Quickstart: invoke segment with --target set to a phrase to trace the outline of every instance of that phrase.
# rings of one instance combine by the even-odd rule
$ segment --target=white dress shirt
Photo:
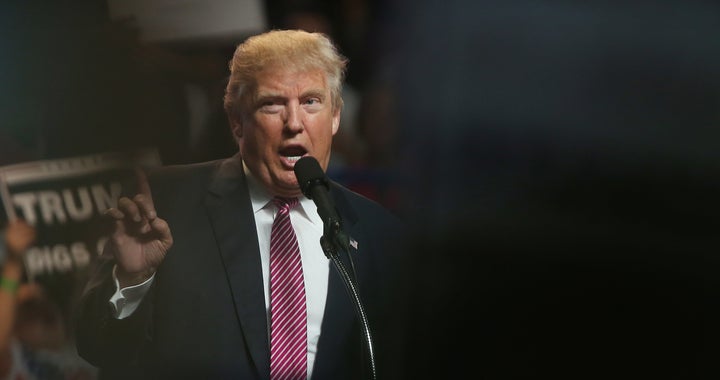
[[[323,231],[323,222],[317,212],[313,201],[305,197],[300,197],[298,205],[290,211],[291,222],[296,233],[300,250],[306,291],[308,348],[308,378],[311,377],[319,339],[325,306],[328,286],[329,260],[324,254],[319,242]],[[251,174],[244,164],[244,169],[248,184],[259,242],[267,320],[267,325],[270,326],[270,286],[269,282],[270,238],[272,223],[277,210],[272,201],[272,197]],[[116,318],[123,319],[130,315],[136,310],[154,279],[154,275],[144,283],[120,289],[114,272],[116,291],[109,301],[114,308]]]

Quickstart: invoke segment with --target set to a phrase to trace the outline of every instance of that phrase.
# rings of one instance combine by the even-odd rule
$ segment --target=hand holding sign
[[[127,197],[121,197],[118,201],[117,208],[109,208],[106,213],[115,220],[115,227],[106,246],[106,253],[110,253],[115,257],[117,266],[116,275],[121,287],[125,287],[138,284],[150,278],[162,261],[173,243],[173,238],[169,227],[166,221],[158,217],[154,205],[149,184],[146,175],[142,170],[137,169],[138,193],[131,199]]]
[[[5,239],[6,245],[9,255],[9,259],[20,261],[26,251],[34,242],[36,238],[36,232],[34,228],[22,219],[16,219],[10,221],[5,231]]]

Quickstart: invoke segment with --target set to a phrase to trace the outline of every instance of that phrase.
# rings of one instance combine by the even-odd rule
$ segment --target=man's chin
[[[298,197],[303,196],[293,171],[292,175],[292,179],[287,181],[281,181],[280,183],[274,184],[271,190],[274,195],[285,197]]]

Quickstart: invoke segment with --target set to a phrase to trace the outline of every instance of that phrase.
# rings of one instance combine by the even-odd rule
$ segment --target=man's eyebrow
[[[318,97],[322,99],[326,98],[325,97],[325,93],[323,90],[317,89],[311,89],[301,94],[301,97]]]
[[[267,100],[271,100],[286,99],[287,97],[283,95],[273,92],[264,92],[258,93],[254,100],[257,102]],[[321,89],[311,89],[299,94],[301,98],[313,97],[317,97],[323,99],[326,97],[325,91]]]
[[[273,99],[282,98],[284,97],[276,93],[270,92],[266,92],[264,93],[258,93],[256,97],[256,99]]]
[[[258,94],[255,98],[253,103],[258,104],[267,101],[276,101],[284,99],[284,97],[274,93],[267,93],[263,94]]]

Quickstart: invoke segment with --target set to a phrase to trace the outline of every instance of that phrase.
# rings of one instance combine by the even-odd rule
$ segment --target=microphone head
[[[313,156],[304,156],[297,161],[294,166],[294,171],[299,185],[302,192],[307,198],[312,199],[311,190],[315,184],[322,184],[329,191],[329,185],[325,174],[318,162]]]

